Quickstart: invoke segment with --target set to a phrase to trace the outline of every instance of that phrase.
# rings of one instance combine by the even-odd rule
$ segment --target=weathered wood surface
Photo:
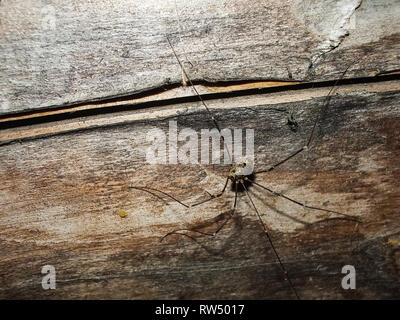
[[[130,186],[151,186],[167,192],[188,203],[207,197],[206,191],[215,193],[220,190],[229,167],[198,165],[151,165],[146,163],[145,152],[150,143],[145,140],[148,129],[155,127],[167,130],[169,120],[177,120],[179,129],[189,127],[197,130],[214,127],[199,102],[120,114],[120,123],[112,124],[112,116],[107,116],[109,123],[103,123],[104,116],[83,120],[98,122],[101,126],[28,140],[16,141],[0,146],[0,242],[0,298],[121,298],[125,299],[184,298],[293,298],[255,214],[245,196],[240,194],[237,216],[214,238],[196,236],[198,243],[184,237],[172,236],[160,242],[160,237],[175,229],[202,225],[209,231],[216,227],[214,220],[220,220],[233,204],[233,193],[199,207],[186,209],[167,199],[165,203],[147,194],[131,190]],[[301,298],[317,299],[336,298],[400,298],[399,214],[400,196],[398,182],[400,178],[400,118],[398,80],[374,84],[342,86],[332,99],[319,126],[313,147],[270,173],[257,175],[256,181],[310,205],[331,209],[359,217],[362,223],[339,219],[334,215],[308,210],[264,193],[253,186],[250,190],[286,267]],[[305,144],[314,120],[329,90],[327,87],[293,92],[208,101],[223,127],[255,129],[256,161],[257,169],[266,168]],[[41,287],[41,267],[54,264],[57,272],[57,289],[45,291]],[[357,272],[357,289],[345,291],[341,287],[343,265],[354,265]],[[299,125],[298,132],[292,132],[287,125],[287,114],[293,109]],[[129,213],[125,219],[118,215],[120,208]],[[68,127],[72,122],[68,120],[58,125]],[[83,125],[79,118],[74,122]]]
[[[227,2],[170,0],[166,1],[137,1],[125,0],[69,1],[57,0],[51,1],[1,0],[0,8],[0,114],[8,114],[35,109],[48,108],[112,96],[123,96],[158,88],[171,83],[180,83],[181,73],[166,40],[166,36],[170,37],[177,51],[189,60],[185,65],[194,80],[210,81],[277,80],[316,80],[337,78],[348,64],[355,64],[347,76],[354,77],[368,76],[400,69],[399,59],[400,5],[398,0],[379,0],[316,1],[310,0],[288,1],[277,0],[259,1],[236,0]]]
[[[197,130],[212,127],[212,122],[189,88],[179,88],[182,74],[166,40],[168,36],[182,59],[191,78],[206,85],[198,89],[203,92],[233,91],[244,88],[270,86],[268,82],[233,84],[246,80],[313,81],[339,78],[346,67],[351,65],[345,78],[367,77],[399,70],[399,1],[231,1],[224,3],[189,1],[48,1],[1,1],[0,6],[0,246],[0,298],[122,298],[126,299],[161,298],[293,298],[247,198],[241,193],[236,217],[213,240],[201,235],[196,242],[174,235],[160,243],[160,237],[177,228],[202,226],[210,232],[233,205],[232,191],[219,199],[195,208],[187,209],[168,199],[164,202],[148,194],[130,189],[132,185],[151,186],[169,193],[188,203],[208,197],[206,192],[217,193],[222,186],[229,167],[200,165],[149,165],[145,158],[147,130],[154,127],[167,130],[169,120],[177,120],[180,129],[187,127]],[[399,80],[383,81],[379,77],[340,86],[320,121],[313,147],[270,173],[257,175],[255,180],[308,204],[360,217],[361,223],[340,219],[336,216],[308,210],[262,192],[253,186],[250,190],[295,286],[301,298],[400,298],[400,232],[399,217],[400,139]],[[256,169],[266,168],[304,145],[330,87],[320,87],[242,95],[238,94],[217,95],[207,102],[216,113],[222,127],[255,129]],[[57,289],[46,291],[41,288],[41,267],[54,264],[57,272]],[[354,265],[357,272],[357,290],[341,289],[343,265]],[[298,132],[291,131],[287,124],[287,116],[292,110],[299,124]],[[210,87],[210,82],[234,81],[225,87]],[[129,213],[125,219],[118,215],[120,208]],[[119,100],[109,99],[118,96],[127,97]]]

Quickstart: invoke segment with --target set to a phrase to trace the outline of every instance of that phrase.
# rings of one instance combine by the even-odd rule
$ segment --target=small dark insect
[[[298,128],[298,123],[296,119],[295,118],[293,110],[292,109],[289,113],[289,115],[287,117],[287,124],[292,132],[297,132]]]
[[[243,173],[248,164],[244,162],[232,164],[227,175],[223,188],[219,193],[213,195],[209,193],[209,198],[193,204],[187,204],[171,195],[161,190],[155,188],[144,186],[131,186],[132,189],[136,189],[151,194],[160,200],[165,201],[165,197],[174,201],[186,208],[192,208],[221,197],[227,191],[228,183],[231,182],[231,189],[234,193],[234,202],[227,218],[212,232],[203,232],[195,228],[189,229],[179,229],[171,231],[162,237],[161,241],[174,234],[188,237],[197,243],[196,238],[190,234],[196,233],[201,235],[214,237],[222,230],[237,212],[238,194],[243,192],[250,202],[253,209],[263,229],[267,242],[273,250],[275,257],[286,280],[294,296],[298,299],[300,298],[291,280],[288,272],[275,247],[269,231],[258,210],[249,191],[249,187],[254,187],[264,190],[269,194],[284,199],[297,205],[311,210],[320,211],[335,214],[340,216],[345,220],[360,222],[356,217],[335,211],[327,209],[306,205],[302,202],[275,191],[269,187],[256,182],[256,176],[265,173],[270,172],[301,153],[308,150],[313,140],[316,127],[321,117],[317,115],[310,134],[304,146],[299,149],[267,169],[250,173],[252,174]],[[221,133],[220,127],[217,120],[197,90],[187,73],[168,37],[167,38],[168,42],[176,59],[179,64],[182,71],[182,78],[187,81],[209,115],[216,129]],[[322,109],[326,108],[330,100],[330,97],[339,80],[343,78],[349,67],[348,67],[330,90],[323,104]],[[297,130],[298,124],[291,112],[288,117],[288,124],[293,131]],[[220,136],[224,141],[224,135]]]

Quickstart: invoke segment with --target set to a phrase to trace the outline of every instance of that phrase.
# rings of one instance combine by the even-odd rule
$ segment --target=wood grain
[[[227,2],[203,1],[136,1],[126,0],[70,1],[56,0],[52,1],[2,0],[0,6],[0,114],[11,114],[35,110],[56,108],[76,103],[146,92],[170,84],[181,83],[181,72],[166,39],[168,35],[185,63],[188,72],[193,80],[210,82],[256,80],[302,81],[307,80],[337,79],[347,65],[352,65],[348,77],[363,77],[399,70],[399,17],[400,7],[398,1],[349,0],[340,2],[307,0],[289,1],[274,0],[254,1],[235,0]]]
[[[1,0],[0,9],[0,299],[295,299],[287,283],[248,198],[240,192],[237,214],[215,238],[193,234],[195,240],[176,235],[159,240],[176,228],[194,228],[212,233],[230,212],[235,198],[231,188],[220,198],[196,207],[186,208],[166,197],[162,200],[130,186],[148,186],[167,192],[185,203],[194,203],[220,191],[231,167],[220,165],[149,164],[146,160],[149,129],[158,128],[167,133],[171,121],[177,121],[179,130],[190,128],[200,133],[202,129],[213,128],[212,121],[190,88],[182,86],[182,72],[167,42],[169,38],[189,74],[223,128],[254,129],[256,170],[266,169],[305,145],[317,117],[321,116],[311,147],[268,174],[256,174],[256,182],[311,206],[329,209],[357,217],[361,222],[346,219],[342,216],[308,209],[267,193],[253,185],[249,190],[296,289],[301,299],[400,299],[400,188],[400,108],[399,60],[400,45],[399,2],[390,0],[298,1],[261,0],[257,1],[233,0],[228,2],[171,0],[165,1],[53,1]],[[57,290],[43,290],[41,268],[53,264],[57,274]],[[356,270],[357,290],[342,290],[342,268],[352,264]],[[350,67],[325,109],[321,109],[332,86]],[[288,125],[288,114],[293,114],[300,127],[293,132]]]
[[[169,193],[188,204],[207,197],[206,191],[216,193],[221,189],[229,167],[200,165],[151,165],[146,163],[145,152],[150,143],[146,139],[147,130],[154,127],[168,130],[169,120],[176,120],[180,129],[187,127],[197,131],[214,126],[198,102],[176,107],[182,112],[166,115],[164,110],[154,110],[153,117],[132,119],[127,122],[77,130],[29,140],[11,142],[0,147],[0,226],[0,298],[120,299],[269,298],[294,298],[282,274],[246,196],[240,195],[237,215],[214,239],[196,235],[197,244],[186,237],[172,236],[160,242],[162,236],[177,228],[203,227],[203,231],[212,231],[233,206],[233,192],[199,207],[187,209],[168,199],[164,202],[138,190],[131,190],[130,186],[151,186]],[[282,199],[270,196],[252,186],[250,190],[286,267],[301,298],[310,299],[344,298],[348,299],[400,298],[399,218],[400,138],[399,89],[369,91],[360,86],[347,91],[341,87],[323,114],[312,148],[270,173],[256,176],[256,181],[307,204],[331,209],[358,217],[362,222],[349,221],[334,215],[302,208]],[[223,128],[251,128],[255,130],[256,163],[258,171],[277,162],[304,144],[325,99],[324,95],[275,103],[272,95],[249,97],[245,108],[240,97],[208,102]],[[57,289],[45,291],[41,287],[41,267],[49,264],[55,266],[57,273]],[[343,265],[354,265],[357,272],[357,290],[342,290]],[[287,114],[293,110],[300,127],[296,133],[287,126]],[[120,208],[129,213],[125,219],[119,216]]]

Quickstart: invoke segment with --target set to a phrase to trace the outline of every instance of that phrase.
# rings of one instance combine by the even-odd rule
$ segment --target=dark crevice
[[[111,98],[95,101],[87,101],[83,103],[55,108],[42,109],[40,112],[49,112],[59,110],[67,110],[59,114],[46,115],[23,119],[18,119],[6,121],[0,123],[0,129],[6,129],[33,125],[86,117],[129,111],[187,103],[199,101],[199,97],[194,95],[186,97],[170,98],[168,99],[122,105],[113,105],[105,107],[94,107],[107,103],[116,103],[147,96],[182,86],[179,84],[171,84],[162,87],[128,96]],[[305,89],[316,88],[331,87],[335,85],[339,86],[343,85],[369,83],[396,80],[400,80],[400,74],[390,74],[380,76],[337,80],[333,80],[317,82],[312,82],[272,87],[247,89],[230,92],[211,93],[202,95],[202,100],[223,99],[261,94],[281,92],[287,92]],[[198,81],[193,84],[198,84],[210,86],[232,86],[232,82],[211,83],[203,81]],[[90,104],[94,106],[89,109],[73,111],[68,111],[68,108],[73,108],[82,106]],[[14,117],[30,115],[33,115],[39,111],[28,112],[11,115]],[[256,81],[235,81],[235,85],[240,84],[253,83]],[[0,119],[6,119],[11,116],[9,115],[0,117]]]

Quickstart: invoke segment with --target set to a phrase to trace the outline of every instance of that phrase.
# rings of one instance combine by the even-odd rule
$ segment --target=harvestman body
[[[232,189],[235,193],[233,207],[228,217],[212,232],[204,232],[194,229],[178,229],[170,232],[160,239],[161,241],[167,237],[174,234],[185,236],[196,241],[188,232],[196,233],[212,237],[218,234],[223,228],[232,218],[236,212],[239,192],[244,192],[251,204],[263,229],[269,244],[273,250],[274,254],[283,274],[293,293],[298,300],[300,298],[278,253],[275,247],[267,227],[262,219],[260,214],[248,190],[249,186],[253,185],[268,192],[270,194],[274,196],[280,197],[299,206],[309,209],[327,212],[343,216],[345,219],[360,222],[355,217],[332,210],[310,206],[273,190],[268,187],[255,182],[255,176],[259,174],[270,172],[296,156],[302,152],[308,150],[313,140],[316,126],[321,116],[317,116],[306,144],[282,160],[267,169],[258,171],[251,174],[243,174],[243,170],[246,166],[245,162],[234,164],[231,166],[223,187],[221,191],[215,195],[209,194],[209,198],[193,204],[187,204],[177,199],[171,195],[155,188],[145,187],[131,186],[131,188],[146,192],[162,200],[162,195],[174,201],[187,208],[195,207],[218,198],[226,192],[229,181],[232,183]],[[183,65],[170,41],[168,37],[166,38],[180,67],[182,72],[182,77],[190,86],[210,116],[215,128],[221,133],[220,127],[216,119],[199,93],[185,70]],[[331,95],[338,81],[343,78],[349,67],[348,67],[330,90],[323,104],[322,109],[326,108],[330,100]],[[223,135],[221,135],[221,136],[226,147]]]

